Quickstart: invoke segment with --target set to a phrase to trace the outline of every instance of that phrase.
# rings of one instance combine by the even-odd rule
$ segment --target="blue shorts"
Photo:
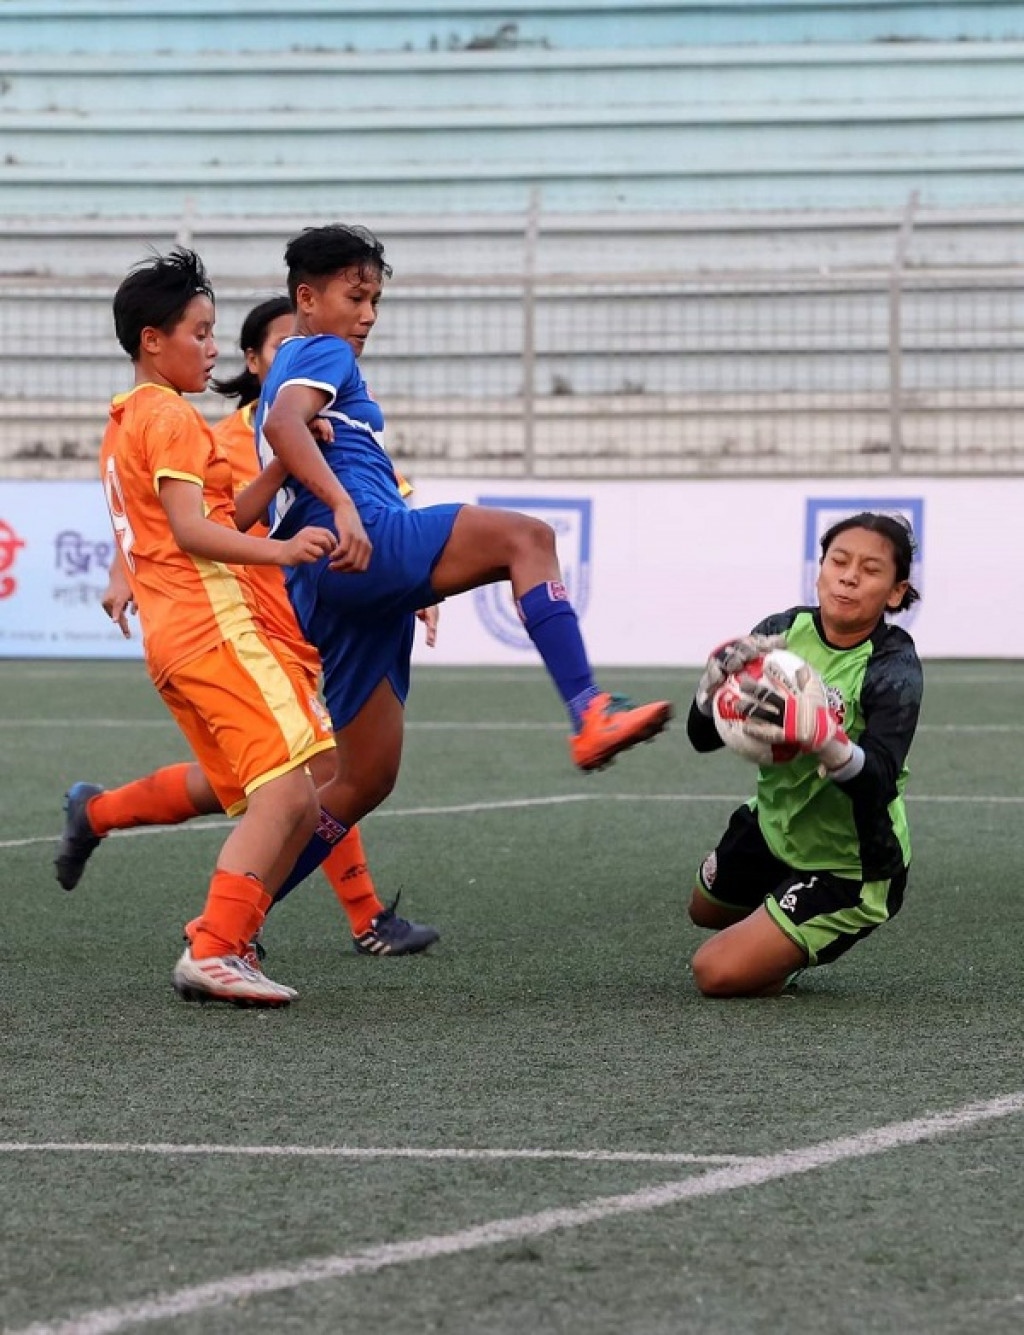
[[[369,568],[358,575],[329,570],[326,557],[313,564],[294,567],[288,574],[288,591],[302,631],[320,654],[324,677],[324,695],[335,731],[353,721],[381,681],[387,679],[403,706],[408,695],[415,612],[440,601],[429,578],[447,543],[461,504],[444,504],[416,510],[402,508],[371,510],[360,516],[373,547]]]

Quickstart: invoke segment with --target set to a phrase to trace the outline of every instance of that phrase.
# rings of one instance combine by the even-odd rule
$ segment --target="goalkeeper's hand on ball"
[[[710,717],[712,712],[712,701],[715,694],[730,676],[739,672],[750,663],[773,650],[785,648],[785,637],[780,635],[752,634],[722,643],[709,656],[695,693],[695,702],[700,712]]]
[[[863,754],[849,739],[829,709],[824,683],[814,670],[805,665],[799,669],[790,690],[771,680],[739,676],[740,700],[738,708],[744,715],[744,729],[750,736],[774,746],[796,745],[802,752],[817,755],[821,776],[852,778],[863,764]],[[860,762],[850,773],[838,773],[847,770],[856,756]]]

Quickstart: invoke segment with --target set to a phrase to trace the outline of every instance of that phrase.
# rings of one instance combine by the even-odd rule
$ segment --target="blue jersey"
[[[334,442],[319,445],[328,465],[351,497],[363,519],[381,509],[405,509],[393,464],[382,443],[384,423],[381,407],[373,399],[360,372],[354,352],[345,341],[331,334],[286,339],[277,351],[261,393],[255,424],[257,441],[264,466],[274,455],[263,434],[263,423],[279,392],[288,384],[300,384],[323,390],[329,397],[321,415],[329,420],[334,432]],[[289,478],[272,506],[272,533],[283,540],[310,524],[333,528],[331,509],[294,479]]]

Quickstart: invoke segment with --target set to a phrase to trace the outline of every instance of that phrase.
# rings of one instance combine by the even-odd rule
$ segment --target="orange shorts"
[[[259,620],[262,628],[273,643],[275,648],[283,644],[289,652],[305,669],[312,679],[313,689],[317,689],[321,668],[319,656],[315,649],[303,636],[288,597],[281,568],[270,566],[247,567],[247,572],[256,592]]]
[[[245,809],[247,796],[264,784],[308,762],[312,756],[335,746],[330,720],[311,683],[308,669],[278,642],[272,642],[256,631],[247,631],[172,672],[159,690],[227,814],[233,816]]]

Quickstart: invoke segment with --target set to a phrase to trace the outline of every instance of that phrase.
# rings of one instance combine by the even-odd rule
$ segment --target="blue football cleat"
[[[87,861],[100,842],[100,837],[94,834],[87,817],[86,806],[92,797],[104,791],[100,785],[79,781],[66,792],[64,805],[65,824],[55,859],[56,877],[60,885],[67,891],[73,890],[83,874]]]
[[[368,930],[352,939],[356,953],[371,955],[408,955],[422,952],[440,939],[440,934],[435,927],[416,923],[398,916],[396,912],[400,897],[400,891],[391,904],[373,919]]]

